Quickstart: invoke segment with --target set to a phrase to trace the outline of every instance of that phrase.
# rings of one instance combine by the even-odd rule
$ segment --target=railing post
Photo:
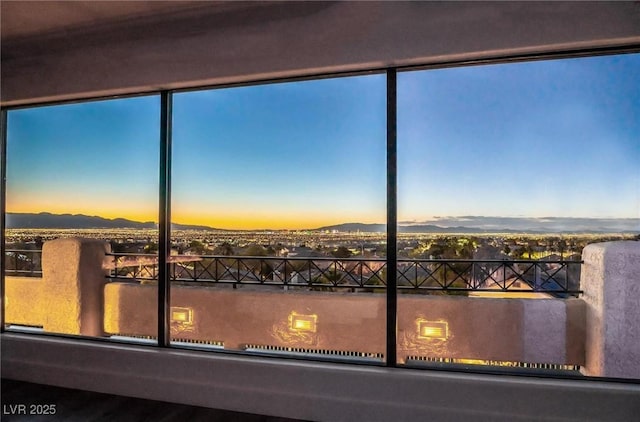
[[[584,262],[581,273],[581,288],[584,292],[583,299],[587,303],[586,320],[585,365],[581,371],[588,375],[610,377],[640,378],[640,241],[617,241],[591,244],[585,247],[582,254]]]
[[[42,253],[43,287],[41,299],[42,307],[47,310],[44,314],[43,329],[48,332],[94,336],[103,336],[103,325],[104,287],[108,271],[103,268],[106,253],[110,252],[110,245],[104,241],[92,239],[70,238],[63,238],[50,241],[44,243]]]
[[[284,284],[286,285],[288,284],[287,271],[287,261],[286,258],[283,262],[283,266],[284,280]]]

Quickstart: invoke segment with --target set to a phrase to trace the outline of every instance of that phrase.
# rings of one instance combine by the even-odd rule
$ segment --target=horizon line
[[[563,232],[562,228],[555,227],[551,230],[544,227],[511,227],[498,225],[495,221],[490,225],[481,221],[464,221],[467,220],[505,220],[526,222],[542,224],[546,223],[575,222],[627,222],[640,223],[640,217],[561,217],[549,216],[545,217],[507,216],[475,216],[466,215],[462,216],[439,216],[423,221],[398,221],[398,227],[417,227],[422,225],[431,226],[448,230],[459,228],[498,233],[506,231],[537,232],[547,232],[554,233]],[[367,227],[376,226],[382,226],[386,227],[386,223],[366,223],[353,222],[320,225],[319,227],[281,228],[233,228],[217,227],[204,223],[189,223],[171,222],[172,225],[200,227],[204,229],[227,231],[308,231],[331,230],[340,226],[347,226],[351,225]],[[5,215],[47,215],[55,217],[63,216],[97,218],[109,221],[124,220],[137,224],[153,224],[157,226],[158,222],[152,220],[144,221],[135,220],[125,217],[118,217],[110,218],[97,215],[65,213],[57,214],[46,211],[34,212],[11,212],[7,211]],[[583,227],[579,228],[566,227],[563,231],[576,232],[591,232],[595,231],[602,232],[604,227],[587,229]],[[640,225],[636,227],[620,227],[611,233],[622,232],[634,233],[640,231]],[[360,229],[355,228],[345,231],[356,231]],[[447,223],[447,219],[449,224],[440,225],[439,222]],[[469,223],[468,227],[463,223]]]

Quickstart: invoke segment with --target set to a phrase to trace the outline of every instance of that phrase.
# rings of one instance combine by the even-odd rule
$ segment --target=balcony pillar
[[[583,298],[586,303],[586,336],[585,353],[586,363],[582,370],[585,375],[609,377],[640,378],[640,302],[640,241],[617,241],[592,244],[585,247],[582,254],[584,262],[582,269],[580,284],[584,294]]]
[[[68,238],[49,241],[44,243],[42,253],[43,284],[42,301],[44,316],[43,329],[48,332],[92,336],[103,336],[103,294],[106,272],[103,268],[103,263],[106,253],[110,251],[110,245],[106,242],[93,239]]]

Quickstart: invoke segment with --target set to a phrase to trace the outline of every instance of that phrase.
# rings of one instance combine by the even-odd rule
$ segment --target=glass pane
[[[21,109],[8,111],[7,172],[7,216],[5,269],[7,298],[5,312],[7,325],[11,329],[51,332],[76,335],[138,338],[148,340],[156,335],[157,289],[150,284],[153,277],[146,273],[157,259],[154,247],[157,238],[159,98],[154,96]],[[152,253],[143,260],[125,256],[125,253]]]
[[[264,354],[282,354],[336,359],[383,360],[385,349],[385,302],[383,293],[385,278],[385,198],[385,75],[375,75],[183,93],[174,96],[174,125],[172,211],[173,278],[171,295],[172,343]]]
[[[455,365],[473,368],[480,366],[508,370],[623,377],[630,374],[597,369],[607,357],[589,362],[585,356],[596,356],[595,336],[604,336],[626,351],[613,359],[631,359],[635,348],[629,340],[614,336],[615,329],[624,335],[638,325],[622,319],[621,308],[608,304],[608,310],[619,325],[603,335],[592,330],[604,285],[594,286],[591,260],[582,264],[584,246],[607,241],[623,241],[621,248],[633,248],[640,229],[640,72],[640,56],[636,54],[457,68],[403,73],[398,75],[398,149],[399,279],[398,354],[400,362],[421,366]],[[611,297],[628,295],[621,289]]]

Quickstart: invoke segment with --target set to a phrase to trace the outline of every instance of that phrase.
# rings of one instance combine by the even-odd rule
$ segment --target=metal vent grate
[[[326,349],[312,349],[280,346],[247,344],[245,348],[246,351],[260,352],[266,352],[285,353],[289,354],[293,353],[326,357],[337,357],[356,358],[380,360],[384,359],[384,354],[378,353],[371,353],[355,351],[332,350]]]

